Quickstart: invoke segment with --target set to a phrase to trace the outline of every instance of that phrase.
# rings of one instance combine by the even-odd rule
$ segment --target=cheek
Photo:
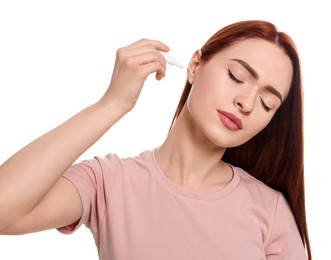
[[[214,114],[216,101],[213,98],[213,94],[210,88],[210,86],[196,82],[195,82],[191,89],[190,93],[187,100],[187,107],[192,119],[193,119],[194,123],[199,125],[201,124],[205,124],[204,122],[208,121],[213,114]]]
[[[270,122],[271,121],[273,116],[269,116],[263,115],[264,111],[262,111],[261,115],[260,115],[256,117],[255,116],[255,120],[252,120],[251,123],[251,129],[250,133],[251,137],[255,136],[257,134],[262,131],[265,127],[267,127]]]
[[[189,96],[187,101],[189,109],[192,109],[196,107],[202,109],[205,107],[205,103],[204,100],[207,100],[209,95],[210,95],[209,90],[209,82],[208,82],[204,80],[200,77],[195,80],[194,81],[191,88]]]
[[[204,71],[194,80],[191,91],[192,96],[201,101],[199,102],[213,103],[220,104],[222,100],[229,100],[233,95],[233,89],[232,92],[227,91],[228,85],[227,87],[228,82],[222,76],[219,72],[215,73],[209,72],[208,74]]]
[[[191,115],[193,115],[200,111],[200,112],[204,112],[202,111],[204,107],[205,107],[202,101],[204,99],[203,97],[205,94],[202,87],[198,87],[197,85],[192,85],[192,87],[186,102],[187,104],[188,110],[190,111]]]

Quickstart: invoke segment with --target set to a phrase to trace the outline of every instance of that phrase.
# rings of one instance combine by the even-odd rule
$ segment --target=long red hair
[[[291,60],[293,68],[293,75],[289,93],[267,127],[246,143],[236,147],[227,149],[222,159],[231,164],[242,168],[267,185],[283,193],[288,201],[294,215],[303,242],[310,260],[312,259],[307,227],[305,207],[304,180],[303,133],[303,99],[300,64],[299,58],[295,44],[289,36],[283,32],[279,32],[273,24],[265,21],[252,20],[235,23],[227,26],[217,32],[205,43],[201,49],[201,60],[206,62],[215,54],[223,50],[237,42],[247,39],[256,38],[263,39],[273,43],[282,49]],[[187,81],[174,116],[171,127],[180,113],[187,100],[191,89],[191,84]]]

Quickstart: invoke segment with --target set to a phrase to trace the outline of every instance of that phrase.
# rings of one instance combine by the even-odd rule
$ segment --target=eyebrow
[[[257,80],[259,77],[258,73],[246,62],[240,59],[231,59],[231,60],[236,62],[243,66],[252,76],[253,78]],[[264,87],[267,91],[274,95],[278,98],[282,104],[283,99],[281,94],[273,87],[269,85],[268,85]]]

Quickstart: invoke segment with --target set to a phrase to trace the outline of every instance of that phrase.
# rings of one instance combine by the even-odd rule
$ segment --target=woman
[[[211,37],[202,48],[194,53],[187,69],[187,81],[169,133],[164,143],[154,150],[143,152],[135,158],[120,158],[115,154],[110,154],[105,158],[96,158],[72,166],[73,162],[121,118],[134,107],[145,80],[149,74],[156,72],[156,79],[160,80],[165,76],[166,68],[165,60],[160,51],[166,52],[170,49],[161,42],[144,39],[118,50],[112,78],[108,90],[98,102],[85,109],[58,127],[28,145],[3,164],[0,169],[0,229],[2,234],[20,234],[53,228],[57,228],[64,233],[71,233],[83,223],[90,228],[94,236],[100,259],[306,259],[311,257],[304,207],[301,79],[299,59],[293,41],[284,33],[278,32],[272,24],[262,21],[244,21],[227,26]]]

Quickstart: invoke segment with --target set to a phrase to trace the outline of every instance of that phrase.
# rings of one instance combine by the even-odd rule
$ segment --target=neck
[[[232,169],[225,163],[221,159],[226,149],[218,147],[210,142],[202,133],[192,125],[190,118],[187,111],[183,110],[180,116],[169,133],[165,141],[155,152],[155,156],[158,163],[164,174],[172,181],[186,189],[196,191],[212,191],[221,189],[232,179]]]

